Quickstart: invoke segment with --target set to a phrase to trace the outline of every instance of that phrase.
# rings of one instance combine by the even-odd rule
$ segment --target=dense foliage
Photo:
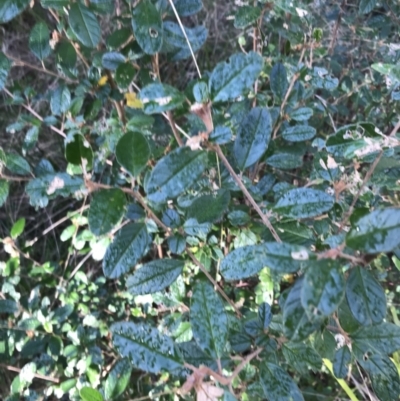
[[[0,265],[0,392],[8,400],[70,399],[75,400],[254,400],[283,401],[351,399],[393,401],[400,397],[400,299],[399,115],[400,85],[399,4],[374,0],[331,2],[292,0],[241,2],[230,4],[197,0],[3,0],[0,4],[0,26],[3,38],[0,59],[1,118],[0,187],[2,258]],[[17,37],[25,37],[25,51],[18,51]]]

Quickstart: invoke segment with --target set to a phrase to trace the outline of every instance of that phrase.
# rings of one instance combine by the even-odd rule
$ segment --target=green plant
[[[36,241],[23,234],[28,228],[23,216],[15,222],[2,240],[8,256],[0,266],[3,283],[0,295],[0,367],[20,373],[8,384],[9,399],[40,399],[43,395],[88,400],[138,398],[217,400],[316,400],[346,396],[351,399],[394,400],[400,396],[400,329],[396,299],[399,289],[388,286],[398,276],[400,252],[399,165],[398,48],[388,45],[398,34],[384,31],[387,19],[369,28],[389,42],[372,62],[371,52],[353,61],[353,70],[339,55],[344,35],[359,28],[358,38],[371,42],[360,26],[377,7],[377,1],[363,1],[351,9],[340,34],[343,12],[332,6],[313,6],[306,1],[259,2],[233,7],[234,27],[240,31],[238,52],[203,72],[201,49],[207,38],[207,28],[192,23],[203,6],[201,0],[142,0],[133,2],[52,0],[29,1],[6,0],[0,7],[0,23],[5,24],[29,12],[35,22],[29,34],[29,48],[38,61],[33,65],[4,50],[0,55],[0,84],[7,106],[21,110],[16,120],[5,129],[10,134],[21,131],[25,134],[19,149],[0,148],[0,203],[4,205],[15,184],[23,183],[31,206],[37,210],[65,198],[73,208],[58,223],[70,222],[59,233],[62,261],[41,256]],[[160,64],[190,59],[197,75],[185,85],[163,81]],[[12,67],[18,63],[54,80],[45,92],[12,80]],[[43,135],[60,137],[63,156],[57,167],[46,158],[38,159],[35,150]],[[334,11],[333,35],[325,38],[321,19]],[[396,15],[388,4],[384,16]],[[46,386],[35,386],[36,379],[44,381]],[[177,63],[177,74],[186,74]]]

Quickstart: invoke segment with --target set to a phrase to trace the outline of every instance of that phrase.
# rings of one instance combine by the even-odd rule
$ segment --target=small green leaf
[[[150,294],[161,291],[173,283],[181,273],[184,266],[184,262],[179,260],[169,259],[160,259],[145,264],[132,275],[128,276],[127,283],[128,291],[134,295]]]
[[[9,182],[5,180],[1,179],[0,180],[0,207],[3,206],[7,199],[9,192]]]
[[[274,94],[279,100],[283,99],[286,93],[288,86],[288,82],[286,69],[282,63],[276,63],[271,71],[270,78],[270,83],[271,89]]]
[[[83,164],[85,165],[86,170],[90,170],[92,168],[93,160],[93,152],[89,143],[81,134],[75,134],[72,139],[72,140],[66,143],[65,151],[65,155],[68,162],[74,165],[78,165],[79,166]]]
[[[258,7],[244,5],[240,7],[239,8],[235,15],[234,24],[235,28],[242,29],[252,24],[254,24],[261,15],[261,9]]]
[[[229,62],[222,62],[217,65],[210,76],[209,88],[213,102],[221,102],[233,100],[242,95],[251,88],[261,71],[263,66],[263,58],[258,54],[254,52],[250,52],[246,55],[239,53],[235,54],[230,57]]]
[[[264,396],[270,401],[305,401],[298,387],[288,373],[279,366],[269,362],[266,362],[262,364],[260,371],[260,381],[264,392]]]
[[[346,295],[349,307],[352,313],[359,323],[364,326],[373,325],[382,322],[382,321],[386,315],[386,301],[385,292],[377,280],[373,277],[371,273],[364,268],[358,267],[354,267],[351,271],[346,284]]]
[[[72,69],[75,65],[77,60],[77,56],[76,51],[72,44],[69,42],[61,41],[63,42],[58,43],[56,49],[56,53],[57,61],[58,63],[66,68]]]
[[[400,244],[400,209],[391,208],[380,210],[376,210],[363,217],[356,222],[351,230],[346,237],[346,245],[356,250],[370,254],[385,252],[390,252],[397,248]]]
[[[145,184],[145,190],[150,201],[157,203],[164,203],[169,199],[175,198],[183,192],[191,187],[199,178],[207,166],[207,153],[203,151],[193,151],[187,147],[182,147],[176,149],[161,159],[154,168],[148,180]]]
[[[51,110],[54,115],[60,115],[64,113],[69,109],[71,101],[71,94],[69,90],[66,86],[62,85],[61,85],[55,90],[54,90],[51,96],[50,104]]]
[[[343,346],[335,352],[335,356],[333,362],[333,370],[335,377],[340,378],[346,378],[348,374],[349,368],[350,363],[351,365],[351,352],[348,346]]]
[[[100,392],[90,387],[82,387],[79,392],[80,395],[83,401],[102,401],[104,400],[103,397]]]
[[[295,149],[287,148],[285,149],[276,151],[270,156],[265,159],[266,163],[271,166],[278,169],[286,170],[290,170],[301,167],[303,164],[303,155]]]
[[[182,361],[180,356],[174,346],[173,340],[169,337],[162,334],[156,329],[145,323],[136,324],[131,322],[114,323],[111,327],[111,331],[113,334],[113,343],[115,347],[122,356],[128,358],[134,367],[150,373],[158,373],[162,370],[173,373],[174,370],[178,370],[182,368]]]
[[[139,223],[125,225],[117,234],[114,240],[110,245],[107,250],[103,260],[103,271],[106,277],[115,279],[130,270],[139,260],[144,255],[150,240],[149,235],[147,232],[146,225]]]
[[[241,124],[238,131],[234,146],[234,153],[237,161],[238,167],[242,170],[256,163],[267,150],[272,130],[272,125],[270,113],[265,107],[254,107],[245,118]]]
[[[116,70],[121,64],[125,63],[126,59],[124,55],[118,52],[108,52],[103,54],[102,59],[102,65],[103,67],[112,71]]]
[[[132,11],[132,26],[136,40],[144,52],[151,55],[160,51],[162,45],[163,37],[162,29],[163,30],[162,16],[155,6],[148,0],[141,0]]]
[[[117,188],[113,189],[104,189],[94,193],[90,208],[88,217],[89,227],[93,234],[100,236],[110,232],[121,219],[124,214],[126,202],[126,196],[120,189]]]
[[[19,175],[26,175],[31,173],[31,168],[27,161],[22,157],[17,154],[13,153],[10,153],[6,154],[6,167],[13,173]]]
[[[184,17],[192,15],[198,13],[203,7],[202,0],[174,0],[174,5],[176,10],[180,16]]]
[[[293,368],[298,372],[303,375],[307,374],[309,369],[316,371],[321,370],[322,360],[319,354],[310,346],[303,343],[304,342],[298,343],[288,342],[283,345],[282,350],[283,354],[288,365]]]
[[[27,132],[25,136],[22,148],[23,153],[24,157],[28,151],[33,149],[37,142],[39,135],[39,127],[35,125],[30,128]]]
[[[232,131],[229,127],[221,126],[216,126],[209,136],[209,140],[214,143],[219,144],[225,144],[230,142],[232,138]]]
[[[146,86],[141,90],[139,94],[139,98],[142,102],[144,106],[144,110],[146,114],[160,113],[171,110],[181,105],[185,100],[185,96],[176,89],[170,85],[157,83],[153,83]]]
[[[15,239],[21,234],[23,233],[25,226],[25,222],[26,222],[25,218],[19,218],[13,225],[10,232],[12,238]]]
[[[220,268],[221,274],[228,280],[238,280],[250,277],[258,273],[263,267],[267,267],[274,271],[281,273],[292,273],[299,270],[304,265],[304,260],[308,260],[309,256],[305,248],[294,245],[279,243],[268,242],[258,245],[247,246],[241,247],[229,253],[222,261]]]
[[[309,140],[313,138],[316,134],[316,129],[310,126],[306,125],[294,125],[296,126],[291,126],[286,128],[282,133],[282,137],[287,141],[294,142],[299,142]]]
[[[97,46],[101,38],[101,30],[95,14],[90,10],[86,6],[80,2],[76,2],[71,4],[69,12],[69,24],[71,29],[81,43],[86,47],[93,48]]]
[[[127,89],[132,81],[136,73],[136,69],[133,66],[131,62],[126,62],[128,63],[123,63],[118,66],[115,75],[115,80],[120,89]]]
[[[150,157],[150,147],[144,135],[137,131],[133,132],[128,132],[119,139],[116,148],[116,156],[119,163],[134,177],[138,176],[145,167]]]
[[[333,197],[322,191],[309,188],[295,188],[285,193],[278,201],[274,209],[278,213],[290,217],[298,219],[301,218],[309,218],[318,216],[328,211],[333,207],[334,203]]]
[[[302,305],[310,317],[315,316],[328,316],[334,312],[338,307],[343,297],[345,284],[343,275],[340,264],[338,262],[326,259],[326,260],[315,261],[308,267],[304,276],[304,281],[301,294],[301,299]]]
[[[230,200],[230,192],[226,190],[220,190],[214,195],[204,195],[199,197],[194,200],[190,206],[187,211],[187,215],[191,218],[195,218],[200,224],[207,222],[214,222],[218,220],[222,217],[223,213],[227,211]]]
[[[376,5],[377,1],[378,0],[360,0],[359,7],[359,13],[362,14],[366,14],[371,12]]]
[[[289,115],[290,118],[298,122],[301,122],[309,120],[313,114],[313,110],[311,108],[307,107],[301,107],[303,108],[299,108],[291,112]]]
[[[223,302],[216,293],[213,287],[208,282],[199,282],[194,286],[190,315],[190,319],[192,326],[193,335],[198,345],[205,351],[216,358],[220,359],[225,350],[228,332],[228,319],[225,311]]]
[[[44,60],[51,53],[51,49],[49,41],[50,39],[50,33],[48,28],[46,24],[42,22],[38,22],[33,28],[30,34],[29,41],[29,48],[39,60]]]
[[[4,87],[6,83],[9,71],[11,67],[11,64],[7,57],[0,51],[0,89],[1,91]]]
[[[31,0],[3,0],[0,4],[0,24],[6,23],[8,22],[18,15],[29,5],[30,1]]]
[[[130,380],[132,370],[132,366],[127,358],[123,358],[116,363],[108,375],[104,385],[104,394],[106,399],[115,399],[122,394],[125,390]]]
[[[18,305],[15,301],[7,299],[0,299],[0,313],[9,314],[13,314],[18,311]]]

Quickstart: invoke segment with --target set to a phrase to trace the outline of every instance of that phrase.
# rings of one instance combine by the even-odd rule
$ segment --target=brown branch
[[[33,376],[35,378],[52,382],[57,384],[61,381],[57,378],[55,378],[48,376],[43,375],[38,373],[34,373]],[[1,364],[0,363],[0,367],[8,370],[11,371],[19,373],[21,372],[21,369],[9,365]]]
[[[254,208],[255,210],[261,218],[264,224],[266,225],[277,242],[282,242],[279,236],[266,215],[262,211],[259,206],[254,199],[245,186],[242,181],[235,172],[227,159],[223,153],[219,145],[215,145],[212,149],[216,152],[231,175],[242,191],[245,196]]]
[[[172,115],[171,111],[168,111],[167,114],[167,119],[170,125],[175,138],[179,146],[181,147],[184,145],[182,140],[177,130],[175,122]]]

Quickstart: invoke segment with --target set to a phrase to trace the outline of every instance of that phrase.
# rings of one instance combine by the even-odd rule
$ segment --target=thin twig
[[[175,122],[172,115],[171,111],[168,111],[167,114],[168,120],[175,138],[179,146],[181,147],[184,145],[182,140],[177,129]]]
[[[262,211],[259,206],[254,199],[245,186],[242,181],[235,172],[227,159],[223,153],[219,145],[215,145],[212,149],[214,149],[234,180],[242,191],[245,196],[254,208],[258,214],[261,218],[264,224],[266,225],[277,242],[282,242],[279,236],[266,215]]]
[[[34,373],[33,376],[35,378],[59,384],[58,383],[61,381],[57,378],[55,378],[48,376],[43,375],[38,373]],[[21,369],[9,365],[1,364],[0,363],[0,367],[5,369],[19,373],[21,372]]]

